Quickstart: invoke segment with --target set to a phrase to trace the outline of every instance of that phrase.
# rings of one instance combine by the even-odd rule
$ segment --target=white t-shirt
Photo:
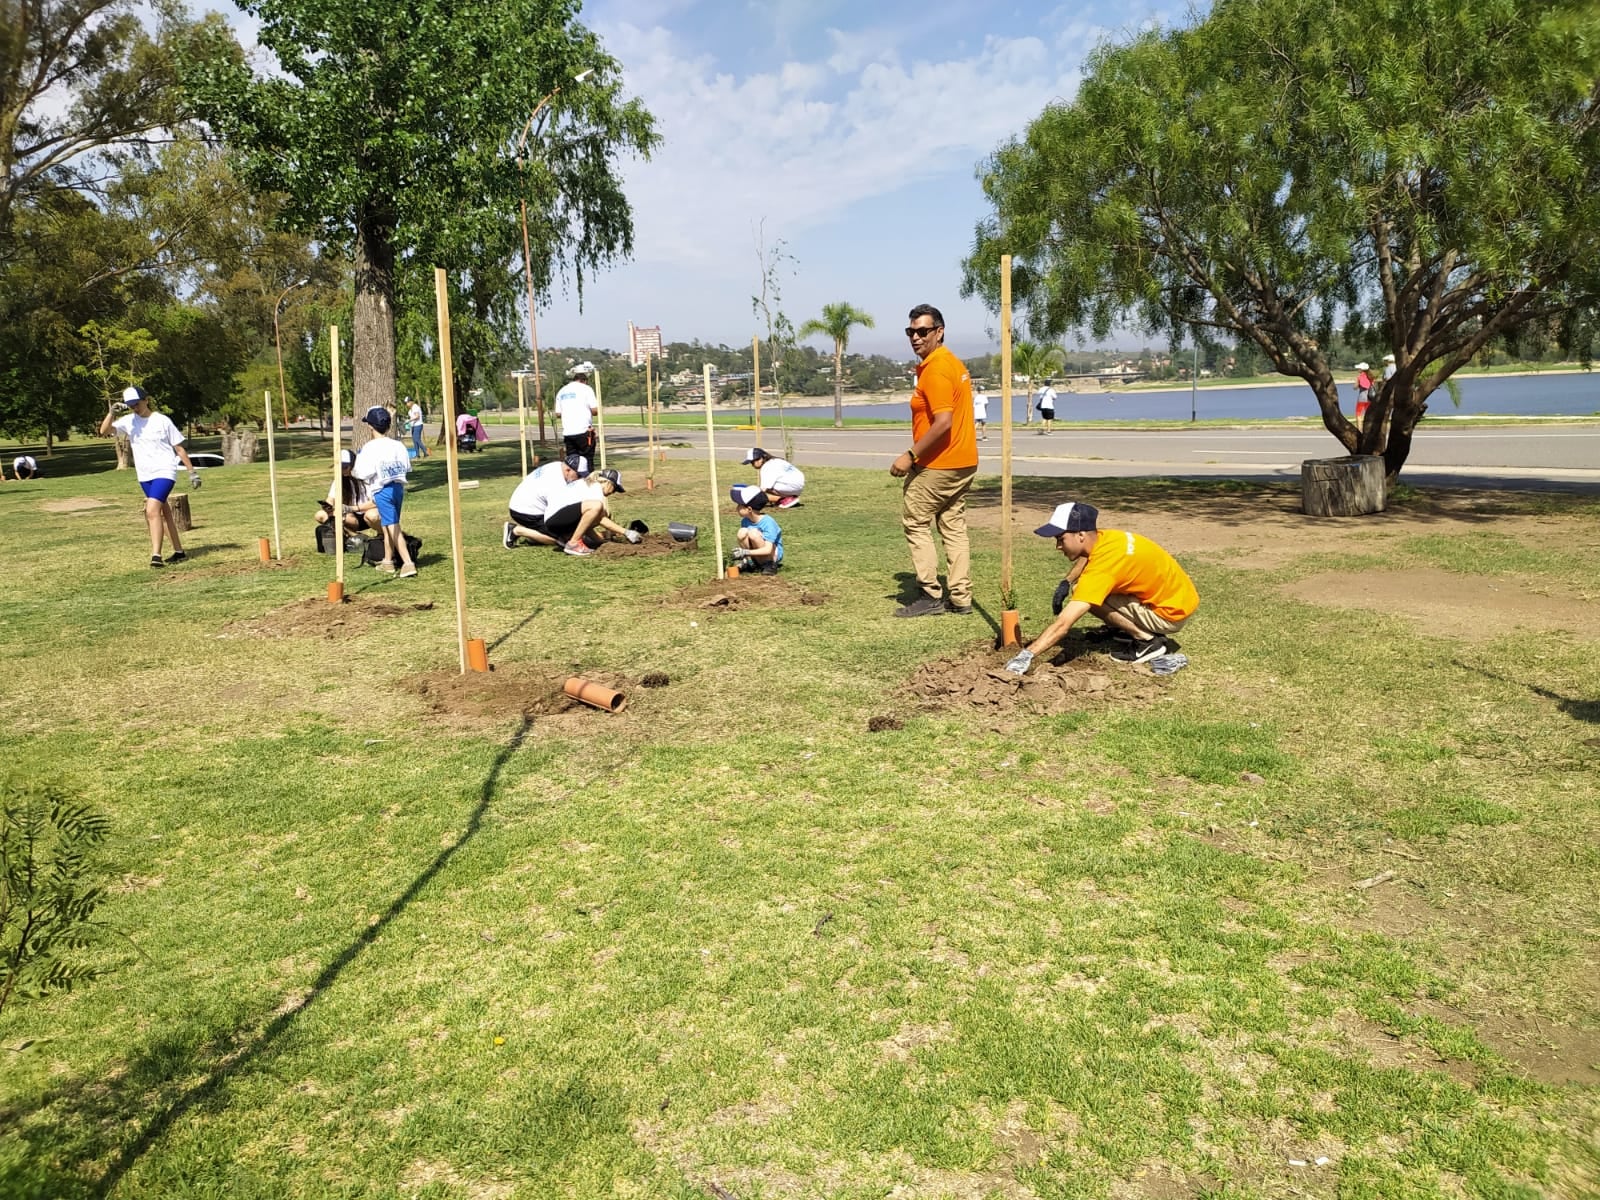
[[[771,491],[783,495],[799,495],[804,486],[805,480],[803,473],[791,463],[785,460],[770,457],[763,464],[759,472],[759,486],[765,491]]]
[[[19,474],[24,469],[32,471],[37,470],[37,464],[33,457],[24,455],[14,459],[13,466],[13,472]]]
[[[561,462],[555,461],[541,465],[523,479],[513,492],[509,502],[509,510],[531,517],[542,517],[553,511],[550,501],[567,487]]]
[[[598,401],[592,388],[584,383],[573,381],[568,383],[556,394],[555,407],[560,424],[562,437],[583,435],[592,425],[592,414],[598,410]]]
[[[601,486],[586,479],[579,479],[567,484],[551,498],[548,513],[553,514],[569,506],[598,500],[605,504],[606,496]]]
[[[407,421],[409,426],[414,427],[421,425],[424,419],[422,410],[418,404],[414,402],[410,406],[407,413]]]
[[[134,413],[128,413],[114,422],[113,429],[127,437],[131,447],[138,481],[145,482],[160,479],[176,479],[181,464],[174,448],[184,442],[184,437],[171,420],[162,413],[153,412],[147,417],[141,417]]]
[[[405,481],[410,467],[410,458],[405,448],[398,441],[386,436],[375,436],[358,450],[351,474],[365,483],[372,494],[392,483]]]
[[[1053,411],[1056,404],[1057,394],[1052,387],[1046,386],[1040,394],[1038,405],[1042,411]]]
[[[979,392],[973,392],[974,420],[986,422],[988,399],[986,394]]]

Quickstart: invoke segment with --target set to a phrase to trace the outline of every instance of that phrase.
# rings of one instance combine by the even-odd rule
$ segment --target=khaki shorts
[[[1156,635],[1175,634],[1189,618],[1174,621],[1159,615],[1134,596],[1127,594],[1112,594],[1098,607],[1118,613],[1146,632]]]

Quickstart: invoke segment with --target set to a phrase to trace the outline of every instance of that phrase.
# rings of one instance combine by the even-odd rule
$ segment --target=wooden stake
[[[647,439],[647,490],[653,491],[655,476],[655,416],[652,389],[652,355],[646,354],[646,394],[645,419]]]
[[[468,645],[459,484],[458,448],[454,432],[456,428],[455,398],[453,388],[453,369],[446,271],[435,267],[435,286],[441,387],[445,411],[449,508],[452,534],[452,556],[460,673],[466,674],[468,670]]]
[[[517,377],[519,416],[519,441],[521,468],[521,474],[524,478],[528,473],[528,458],[525,397],[525,377],[519,373]]]
[[[723,578],[723,543],[720,521],[718,480],[714,444],[714,431],[711,383],[713,364],[703,364],[703,389],[705,406],[711,502],[712,506],[712,526],[715,532],[716,572],[714,578]]]
[[[335,505],[335,533],[333,539],[335,547],[335,578],[341,598],[344,584],[344,532],[342,508],[341,432],[342,412],[340,370],[340,343],[338,326],[330,326],[332,435],[334,492],[341,502]]]
[[[1000,335],[1001,339],[1002,414],[1001,539],[1001,581],[1002,609],[1008,609],[1014,604],[1013,589],[1012,470],[1013,438],[1011,264],[1011,255],[1001,255]]]
[[[753,383],[753,422],[755,434],[754,441],[759,445],[761,440],[760,433],[761,429],[760,412],[761,393],[759,359],[759,336],[752,337],[753,371],[752,375]]]
[[[265,423],[267,439],[269,474],[269,484],[273,516],[273,535],[276,559],[281,562],[281,537],[279,511],[276,483],[274,425],[270,401],[271,397],[270,390],[265,390],[264,394],[265,404]]]
[[[596,410],[599,466],[602,470],[606,468],[606,444],[604,414],[604,407],[602,393],[602,369],[597,366],[594,378],[594,387],[597,404]]]

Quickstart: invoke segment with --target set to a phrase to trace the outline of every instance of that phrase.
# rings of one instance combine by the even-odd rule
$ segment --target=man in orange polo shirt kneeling
[[[925,303],[912,308],[906,332],[914,352],[922,360],[917,368],[917,384],[911,400],[913,443],[890,467],[891,476],[903,479],[902,522],[921,595],[894,611],[895,617],[916,617],[949,613],[964,615],[972,613],[969,542],[965,514],[965,498],[975,476],[978,464],[970,374],[960,360],[944,346],[944,325],[940,311]],[[936,525],[947,563],[947,589],[941,589],[933,530]]]
[[[1067,502],[1056,507],[1047,523],[1035,530],[1037,535],[1054,538],[1057,548],[1074,563],[1062,585],[1067,595],[1053,624],[1005,665],[1008,672],[1025,675],[1035,656],[1056,646],[1080,618],[1090,612],[1129,640],[1128,648],[1112,652],[1114,660],[1139,664],[1177,650],[1173,636],[1197,609],[1200,601],[1193,583],[1174,558],[1158,544],[1132,532],[1097,529],[1098,511],[1090,504]]]

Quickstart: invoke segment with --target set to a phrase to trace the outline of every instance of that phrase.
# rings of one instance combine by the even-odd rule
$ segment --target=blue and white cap
[[[570,455],[564,461],[565,465],[581,477],[587,476],[589,472],[589,464],[587,458],[582,455]]]
[[[730,490],[730,496],[736,505],[749,507],[758,511],[766,506],[767,501],[765,494],[759,485],[749,484],[734,485]]]
[[[1098,510],[1094,506],[1084,503],[1067,502],[1056,507],[1047,523],[1037,528],[1034,532],[1039,536],[1053,538],[1067,532],[1091,532],[1097,529]]]

